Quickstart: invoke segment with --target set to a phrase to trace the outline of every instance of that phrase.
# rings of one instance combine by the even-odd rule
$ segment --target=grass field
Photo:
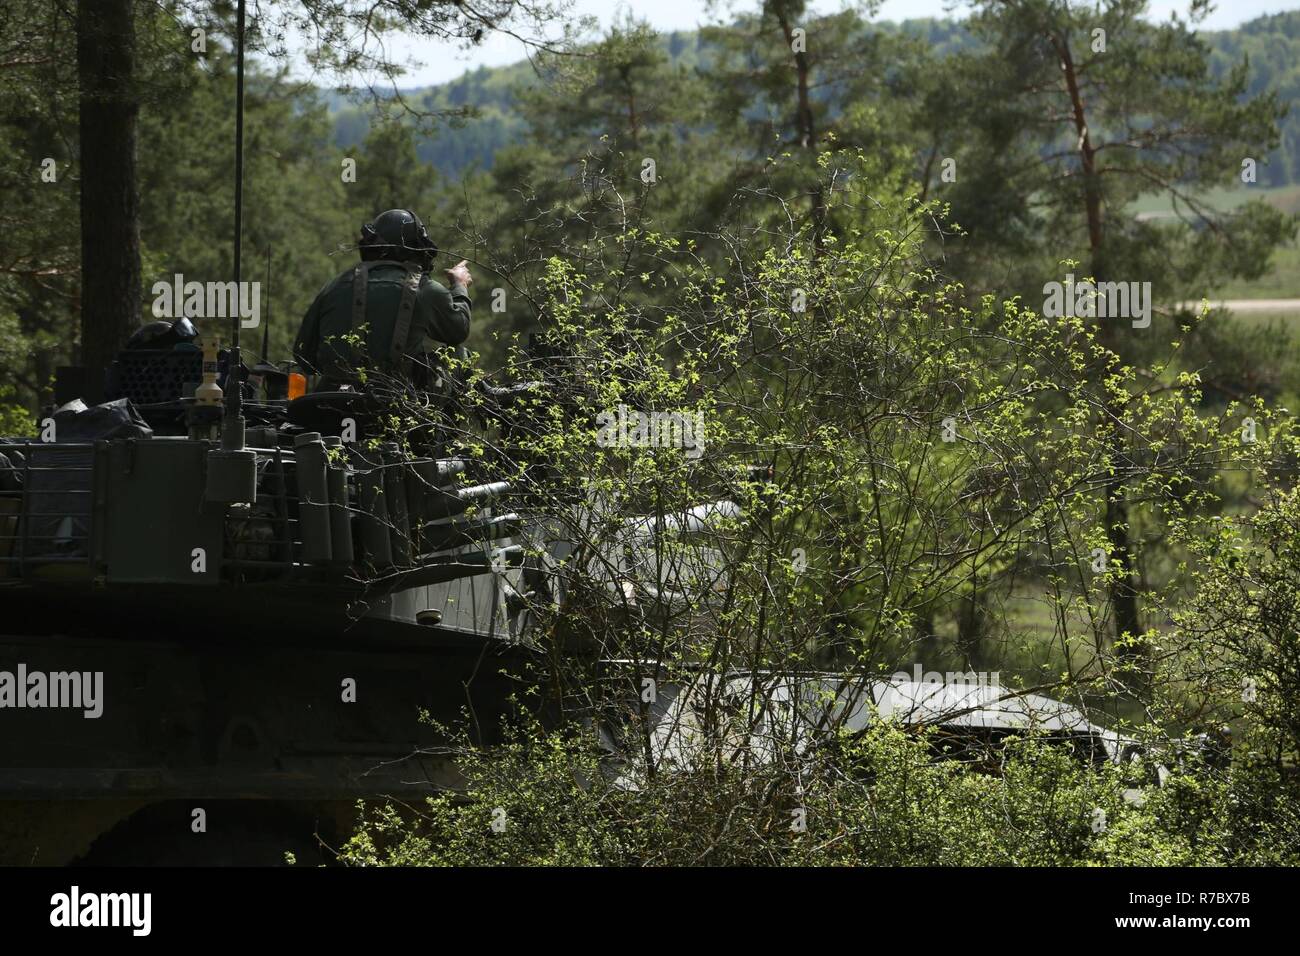
[[[1257,280],[1234,280],[1215,290],[1212,297],[1226,299],[1282,298],[1300,298],[1300,241],[1295,241],[1273,253],[1270,270]],[[1250,200],[1262,199],[1270,205],[1292,215],[1300,215],[1300,186],[1271,187],[1242,187],[1217,189],[1202,194],[1201,199],[1208,206],[1220,211],[1230,210]],[[1174,215],[1173,205],[1168,196],[1163,194],[1143,197],[1131,205],[1132,214],[1154,216]],[[1300,315],[1287,315],[1287,322],[1300,320]],[[1260,320],[1260,316],[1253,315],[1247,320],[1254,324]]]
[[[1293,240],[1291,244],[1275,251],[1272,257],[1270,270],[1258,279],[1251,281],[1235,280],[1214,291],[1217,297],[1227,299],[1268,298],[1300,298],[1300,241]]]
[[[1294,333],[1300,330],[1300,310],[1280,312],[1233,312],[1234,320],[1244,327],[1267,327],[1273,325],[1278,325]]]
[[[1284,212],[1300,215],[1300,185],[1278,187],[1244,186],[1214,189],[1200,194],[1200,201],[1217,211],[1227,211],[1253,199],[1261,199]],[[1134,214],[1145,214],[1174,215],[1173,203],[1168,195],[1163,193],[1144,196],[1132,203],[1130,208]]]

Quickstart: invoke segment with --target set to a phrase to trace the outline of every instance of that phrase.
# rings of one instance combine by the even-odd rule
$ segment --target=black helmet
[[[198,336],[197,330],[188,318],[180,318],[173,321],[161,320],[149,323],[136,330],[126,344],[126,349],[169,349],[179,344],[193,342]]]
[[[363,224],[358,242],[361,249],[362,259],[369,261],[387,259],[399,261],[420,261],[427,265],[437,253],[436,246],[429,236],[426,227],[415,213],[407,209],[391,209],[380,214],[370,223]]]

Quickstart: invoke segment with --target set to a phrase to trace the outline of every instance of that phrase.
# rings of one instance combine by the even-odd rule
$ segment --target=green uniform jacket
[[[323,287],[304,316],[294,347],[295,359],[309,371],[334,382],[357,381],[359,368],[398,375],[391,363],[390,355],[406,271],[398,264],[377,263],[371,266],[366,283],[365,329],[352,329],[352,293],[354,268],[343,272]],[[469,331],[471,304],[465,286],[458,284],[449,289],[424,275],[416,295],[405,353],[418,364],[423,362],[423,354],[430,350],[429,341],[454,346],[464,343]],[[361,350],[344,339],[354,332]]]

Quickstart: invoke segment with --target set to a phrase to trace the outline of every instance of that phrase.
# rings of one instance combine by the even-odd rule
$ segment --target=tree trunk
[[[1139,620],[1136,583],[1138,575],[1136,557],[1131,548],[1126,482],[1123,477],[1117,476],[1106,483],[1106,527],[1110,550],[1109,561],[1122,565],[1125,570],[1114,578],[1110,589],[1116,637],[1128,634],[1136,636],[1142,632]],[[1117,459],[1123,461],[1123,449],[1117,449]],[[1118,431],[1114,430],[1115,438],[1119,440]],[[1123,656],[1132,656],[1126,650]]]
[[[99,383],[99,369],[106,367],[139,324],[141,305],[141,271],[139,237],[139,196],[136,181],[136,142],[138,99],[135,77],[133,0],[77,0],[77,60],[80,91],[80,212],[82,263],[81,302],[81,364],[88,369],[90,382]]]
[[[959,598],[957,620],[958,629],[957,646],[962,664],[968,669],[983,667],[985,660],[984,642],[988,632],[988,608],[989,598],[987,583],[972,578],[970,594],[964,594]]]
[[[815,158],[817,154],[817,139],[810,88],[811,80],[811,64],[806,51],[794,52],[797,88],[796,126],[799,145],[812,157],[810,167],[815,178],[810,197],[814,255],[824,252],[827,214],[826,200]],[[775,11],[777,20],[787,44],[793,49],[795,27],[790,17],[790,13],[783,4],[775,4]]]
[[[1138,570],[1132,545],[1127,497],[1127,459],[1124,438],[1117,424],[1110,424],[1110,441],[1117,474],[1106,483],[1105,528],[1110,547],[1109,562],[1121,564],[1123,571],[1113,577],[1110,592],[1116,637],[1141,634],[1137,593]],[[1084,183],[1084,198],[1090,250],[1090,269],[1095,280],[1101,283],[1105,272],[1101,194],[1095,163],[1095,149],[1092,144],[1075,64],[1067,40],[1056,33],[1050,33],[1049,38],[1059,59],[1071,104]],[[1102,324],[1099,330],[1099,340],[1105,348],[1119,355],[1118,344],[1112,327]],[[1109,407],[1105,410],[1116,419],[1121,409]],[[1126,651],[1120,655],[1131,660],[1133,655]]]

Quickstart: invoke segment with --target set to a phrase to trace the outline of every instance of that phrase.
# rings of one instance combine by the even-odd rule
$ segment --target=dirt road
[[[1285,312],[1300,311],[1300,298],[1291,298],[1287,299],[1258,299],[1210,300],[1211,308],[1226,308],[1235,312]],[[1200,301],[1179,303],[1179,307],[1199,310]]]

